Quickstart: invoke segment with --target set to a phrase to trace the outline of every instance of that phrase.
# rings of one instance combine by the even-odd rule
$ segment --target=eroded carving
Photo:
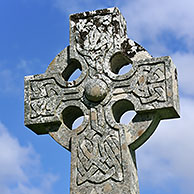
[[[165,79],[164,64],[155,64],[153,67],[149,65],[144,65],[140,66],[137,73],[136,74],[137,79],[138,79],[135,85],[133,92],[136,95],[140,98],[142,104],[150,103],[154,101],[161,102],[165,102],[166,100],[166,86]]]
[[[87,181],[98,184],[104,182],[109,179],[111,179],[118,182],[123,180],[123,174],[120,143],[119,137],[119,133],[113,129],[108,129],[108,126],[102,128],[98,123],[97,113],[95,109],[91,109],[91,116],[90,114],[91,123],[90,127],[84,135],[83,139],[79,140],[79,145],[77,150],[78,154],[78,160],[77,165],[78,173],[77,180],[77,184],[80,185]]]
[[[57,106],[59,102],[58,96],[59,96],[61,92],[61,88],[57,85],[55,80],[53,79],[47,79],[45,80],[32,81],[30,82],[31,96],[31,100],[30,104],[31,110],[31,119],[36,118],[40,116],[53,116],[54,114],[54,112],[53,112]]]

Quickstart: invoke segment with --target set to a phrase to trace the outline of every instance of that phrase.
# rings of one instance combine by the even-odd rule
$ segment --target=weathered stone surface
[[[161,119],[179,118],[179,102],[176,69],[170,57],[152,58],[150,54],[141,46],[135,42],[127,38],[125,20],[117,8],[100,10],[76,14],[70,16],[70,45],[57,55],[44,74],[25,77],[25,125],[38,134],[44,134],[49,133],[58,143],[71,152],[71,194],[101,194],[105,193],[118,194],[138,194],[139,190],[135,154],[135,150],[140,146],[149,138],[156,128]],[[133,110],[137,113],[128,125],[120,124],[119,122],[122,115],[129,110]],[[77,128],[72,131],[72,124],[79,116],[84,116],[83,123]],[[75,81],[68,81],[69,78],[76,69],[81,69],[81,75]],[[130,71],[122,75],[118,74],[119,70],[127,64],[131,64]]]

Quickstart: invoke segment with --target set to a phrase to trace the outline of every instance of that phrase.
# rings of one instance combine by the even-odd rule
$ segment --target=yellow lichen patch
[[[107,182],[104,186],[104,189],[103,189],[105,193],[111,192],[112,190],[112,186],[108,183]]]

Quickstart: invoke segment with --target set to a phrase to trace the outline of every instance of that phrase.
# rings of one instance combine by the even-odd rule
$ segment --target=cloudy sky
[[[39,74],[44,72],[48,65],[57,54],[69,44],[69,14],[102,8],[117,6],[125,17],[127,21],[128,31],[128,36],[142,45],[155,57],[170,55],[177,67],[178,73],[181,109],[181,119],[162,121],[153,136],[141,148],[137,150],[137,158],[140,188],[141,194],[193,194],[194,188],[194,123],[193,125],[194,116],[193,112],[194,106],[194,6],[194,0],[120,0],[73,0],[69,1],[63,0],[2,0],[0,3],[0,193],[5,194],[68,194],[70,181],[70,153],[61,147],[47,135],[43,136],[38,136],[26,128],[23,123],[23,79],[25,75]]]

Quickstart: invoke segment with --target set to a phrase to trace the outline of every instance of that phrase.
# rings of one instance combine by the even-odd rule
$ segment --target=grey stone
[[[139,189],[135,154],[135,150],[143,144],[152,134],[162,119],[179,118],[179,103],[177,77],[176,69],[170,57],[166,57],[154,58],[141,46],[127,37],[125,20],[117,8],[100,10],[76,14],[70,16],[70,45],[58,54],[51,63],[44,74],[25,77],[25,125],[37,134],[48,134],[54,138],[59,144],[71,152],[71,179],[70,194],[101,194],[105,193],[118,194],[139,194]],[[120,118],[125,112],[131,110],[137,113],[134,117],[127,125],[120,123]],[[82,124],[72,131],[72,124],[79,116],[84,116]],[[81,70],[81,74],[76,80],[68,81],[69,78],[76,69]],[[126,73],[122,75],[118,74],[119,70],[128,64],[131,64],[131,69]]]

